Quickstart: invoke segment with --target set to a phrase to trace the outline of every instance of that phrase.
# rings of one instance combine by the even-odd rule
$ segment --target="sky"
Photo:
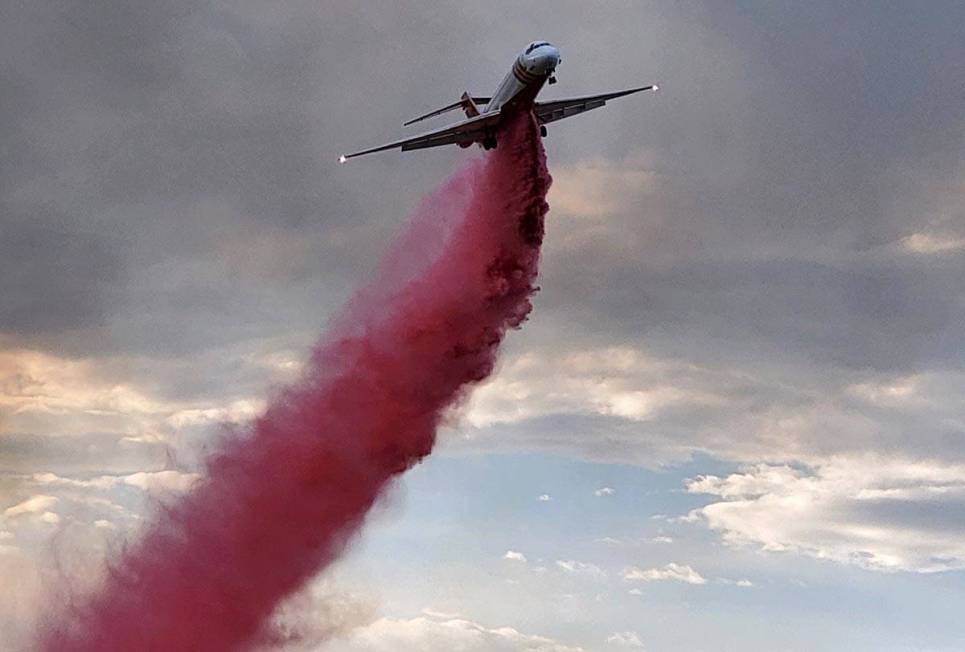
[[[965,328],[965,68],[965,7],[961,3],[833,2],[392,3],[159,1],[148,3],[36,1],[0,5],[0,578],[0,642],[20,650],[52,586],[90,587],[108,557],[150,519],[151,509],[191,488],[202,458],[228,429],[257,415],[272,389],[296,378],[309,348],[355,287],[360,286],[421,199],[477,151],[454,148],[375,155],[339,167],[338,154],[398,138],[404,121],[470,93],[489,94],[528,41],[547,38],[562,50],[559,83],[542,91],[548,99],[658,83],[661,92],[620,99],[597,111],[549,126],[546,147],[553,184],[536,309],[523,330],[510,334],[498,372],[451,416],[434,455],[403,478],[372,516],[347,557],[283,606],[276,617],[290,651],[379,652],[397,649],[553,652],[631,650],[961,650],[965,644]]]

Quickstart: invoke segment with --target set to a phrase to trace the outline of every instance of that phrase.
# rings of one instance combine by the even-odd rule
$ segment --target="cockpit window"
[[[550,44],[547,42],[534,42],[528,46],[525,52],[527,55],[537,48],[543,46]]]

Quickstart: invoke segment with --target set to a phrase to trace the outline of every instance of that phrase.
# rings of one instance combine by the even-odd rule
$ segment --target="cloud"
[[[596,414],[613,416],[633,420],[646,420],[662,407],[681,402],[717,401],[714,396],[694,388],[689,392],[671,382],[661,382],[660,371],[668,371],[662,363],[633,348],[622,348],[571,351],[561,356],[552,352],[530,351],[505,364],[500,374],[472,396],[466,418],[470,424],[480,427],[496,423],[513,423],[551,412]]]
[[[674,581],[697,585],[707,584],[707,580],[691,567],[687,565],[680,565],[672,562],[661,568],[641,569],[637,567],[626,568],[623,576],[626,581],[642,581],[646,582],[663,581]]]
[[[504,554],[503,559],[508,560],[521,562],[526,563],[527,559],[523,553],[517,551],[509,550]]]
[[[965,238],[955,237],[945,237],[928,233],[920,232],[910,235],[902,240],[902,246],[908,251],[917,254],[921,254],[928,255],[959,251],[965,249]]]
[[[607,575],[603,569],[596,565],[591,563],[581,562],[573,560],[557,560],[555,563],[557,567],[568,573],[586,576],[596,580],[605,580]]]
[[[552,500],[552,497],[548,494],[541,494],[541,495],[537,497],[540,502],[548,502]]]
[[[962,525],[965,514],[965,465],[872,456],[857,458],[837,458],[812,468],[759,464],[725,477],[703,476],[692,479],[687,485],[690,492],[716,496],[721,499],[691,512],[732,545],[747,545],[774,552],[791,551],[873,570],[929,572],[965,568],[965,530]]]
[[[13,518],[27,514],[43,513],[54,507],[59,501],[57,497],[46,495],[35,495],[15,505],[5,509],[3,513],[4,517]]]
[[[628,350],[646,360],[626,378],[604,367],[598,377],[544,361],[531,379],[497,386],[469,417],[476,427],[502,427],[509,445],[562,449],[587,457],[660,464],[705,451],[744,461],[804,454],[772,433],[783,420],[798,418],[800,431],[826,431],[820,414],[833,414],[839,431],[877,426],[840,412],[834,385],[823,393],[813,380],[859,370],[884,370],[898,375],[933,366],[961,368],[960,304],[952,298],[962,267],[948,256],[909,256],[903,245],[928,251],[962,239],[954,227],[964,177],[953,136],[961,125],[941,107],[956,106],[956,90],[938,82],[954,72],[928,53],[960,51],[959,39],[936,36],[914,55],[882,63],[921,104],[883,102],[857,57],[816,57],[811,36],[789,32],[786,52],[738,36],[747,28],[731,9],[669,7],[647,11],[647,39],[625,32],[622,41],[659,75],[675,79],[672,101],[647,101],[648,135],[641,141],[635,104],[616,103],[568,134],[554,161],[553,209],[562,219],[549,232],[540,309],[546,349],[566,357]],[[139,9],[60,13],[54,3],[36,2],[9,15],[0,37],[19,100],[5,108],[4,210],[3,296],[11,298],[0,325],[17,347],[88,358],[95,368],[119,357],[144,357],[140,364],[181,360],[177,373],[146,372],[150,383],[189,393],[201,385],[218,398],[192,415],[228,405],[238,382],[230,372],[263,338],[284,331],[285,349],[302,345],[389,236],[385,224],[463,154],[437,149],[410,166],[373,162],[394,167],[385,193],[372,193],[363,179],[334,173],[316,153],[379,125],[392,137],[399,112],[438,88],[439,80],[418,73],[437,57],[436,40],[383,35],[383,46],[408,53],[389,62],[364,44],[368,21],[422,26],[447,24],[450,38],[476,33],[494,19],[438,6],[372,11],[332,19],[300,4],[268,16],[256,5],[182,12],[177,1]],[[579,43],[588,62],[613,56],[591,47],[570,10],[560,8],[560,43]],[[351,99],[373,82],[413,79],[404,92],[360,109]],[[619,83],[619,66],[603,66],[603,77],[585,77],[586,66],[570,71],[572,87]],[[516,51],[518,32],[501,34],[483,47],[487,62]],[[884,29],[849,40],[855,53],[892,47]],[[830,73],[867,103],[821,94]],[[138,383],[123,383],[125,406],[159,398]],[[452,82],[482,72],[476,57],[447,68]],[[612,25],[639,25],[640,8],[612,9]],[[34,435],[82,422],[62,417],[23,431]],[[694,10],[719,27],[688,36]],[[935,9],[922,11],[922,26],[938,31],[943,21]],[[867,138],[897,124],[907,128],[907,138]],[[695,60],[717,61],[713,79],[704,79]],[[205,354],[234,347],[218,366]],[[868,134],[844,127],[857,114]],[[820,443],[855,441],[832,432]],[[660,365],[679,378],[660,383]],[[771,14],[764,23],[794,31]],[[345,92],[319,96],[317,89],[335,87]],[[112,28],[137,37],[112,39]],[[550,384],[563,378],[558,397]]]
[[[135,386],[109,377],[91,360],[67,359],[34,350],[0,350],[0,409],[5,417],[2,424],[3,431],[9,432],[37,430],[47,430],[55,423],[59,434],[82,433],[86,431],[114,429],[139,430],[152,418],[158,421],[177,408],[163,404]]]
[[[565,644],[547,637],[525,634],[511,627],[490,628],[472,621],[461,619],[440,620],[419,617],[410,619],[396,619],[382,618],[365,627],[357,629],[345,640],[333,642],[330,648],[335,652],[395,652],[399,650],[422,650],[426,652],[448,652],[452,650],[467,652],[581,652],[582,648]]]
[[[594,495],[598,497],[610,496],[615,494],[617,492],[613,488],[607,487],[603,487],[594,491]]]
[[[0,512],[0,525],[15,529],[32,542],[42,533],[36,531],[37,524],[54,525],[64,524],[70,528],[72,537],[90,536],[103,544],[107,531],[136,528],[144,516],[161,501],[189,490],[200,476],[194,473],[165,470],[156,472],[139,472],[122,475],[105,475],[82,479],[61,476],[51,473],[38,473],[28,476],[12,476],[13,486],[11,497],[32,493],[29,497]],[[35,517],[31,519],[22,518],[28,515]]]
[[[371,625],[376,619],[376,605],[372,600],[330,587],[329,582],[316,580],[306,588],[287,598],[275,612],[264,635],[261,650],[282,650],[286,652],[314,652],[333,639],[348,636],[358,629]]]
[[[645,647],[638,634],[632,631],[627,631],[625,632],[617,632],[606,638],[606,643],[617,646],[628,647],[638,649],[642,649]]]
[[[434,609],[430,607],[426,607],[421,610],[421,613],[432,618],[447,620],[453,620],[462,618],[461,614],[453,612],[447,612]]]
[[[54,460],[55,466],[74,465],[83,459],[94,438],[111,439],[112,450],[99,451],[90,461],[101,464],[84,470],[109,470],[118,460],[156,449],[168,452],[188,432],[228,423],[238,423],[255,417],[263,407],[262,399],[239,397],[213,399],[200,397],[173,398],[166,395],[170,390],[153,386],[142,378],[132,379],[128,367],[134,361],[113,361],[98,363],[91,359],[63,357],[35,350],[19,349],[4,350],[0,340],[0,435],[0,467],[18,465],[14,458],[22,452],[34,458],[21,464],[32,470],[45,463],[43,454],[57,447],[65,449]],[[251,367],[261,369],[266,380],[271,374],[266,362],[251,362]],[[18,440],[43,437],[45,441],[17,448]],[[159,375],[152,382],[164,382],[165,366],[155,368]],[[145,464],[142,459],[134,467]]]
[[[3,501],[18,501],[4,509],[0,506],[0,543],[16,541],[18,555],[25,569],[51,587],[70,585],[73,590],[81,591],[99,578],[104,569],[102,562],[105,555],[125,540],[134,540],[153,509],[173,495],[189,490],[199,476],[194,473],[165,470],[156,472],[138,472],[129,474],[71,477],[47,472],[28,475],[7,475],[2,477]],[[32,618],[19,608],[17,622],[9,625],[18,630],[28,625]],[[39,591],[22,596],[25,604],[39,604],[41,596]]]
[[[108,490],[122,486],[134,487],[146,492],[158,494],[167,493],[184,493],[202,476],[196,473],[189,473],[172,470],[164,470],[153,472],[138,472],[126,475],[105,475],[86,480],[80,480],[64,477],[51,473],[41,473],[35,474],[30,478],[33,483],[40,486],[61,487],[84,489]]]
[[[471,400],[465,423],[451,440],[474,450],[558,451],[583,459],[654,466],[710,457],[743,464],[745,471],[694,486],[714,501],[694,515],[731,543],[806,554],[879,569],[937,570],[960,567],[963,514],[953,468],[964,463],[965,314],[962,242],[961,85],[950,84],[965,47],[946,6],[920,4],[910,31],[904,17],[885,10],[855,21],[853,10],[808,5],[808,20],[762,5],[754,20],[724,4],[605,7],[599,29],[577,19],[582,8],[559,6],[553,23],[570,64],[562,83],[574,93],[621,86],[625,69],[604,44],[619,41],[623,57],[646,62],[655,79],[673,79],[672,96],[640,104],[616,102],[552,136],[552,226],[548,229],[537,323],[515,336],[501,374]],[[257,412],[263,389],[292,372],[317,329],[378,254],[405,208],[466,155],[456,149],[370,160],[372,175],[339,175],[319,152],[340,150],[364,133],[379,141],[396,137],[398,116],[445,85],[496,81],[506,58],[528,39],[524,23],[502,30],[503,5],[467,16],[464,6],[385,5],[346,12],[309,3],[209,5],[107,2],[70,8],[41,0],[11,5],[0,28],[5,75],[0,242],[0,376],[0,460],[2,505],[16,506],[42,492],[61,501],[44,513],[65,515],[96,487],[29,484],[39,471],[81,483],[166,469],[173,448],[179,461],[221,421],[239,422]],[[424,74],[438,61],[441,32],[451,44],[490,34],[477,56],[452,58],[440,76]],[[114,508],[140,515],[132,504],[84,506],[86,522],[123,523]],[[910,479],[894,468],[883,479],[869,472],[864,454],[917,467]],[[858,478],[840,479],[836,460],[855,460]],[[374,87],[398,89],[362,106],[356,100]],[[379,29],[381,48],[368,46],[373,26],[407,25],[405,30]],[[781,508],[800,509],[801,524],[779,522]],[[827,93],[829,79],[848,93]]]
[[[599,159],[580,162],[572,166],[559,167],[553,171],[554,183],[551,188],[548,200],[556,215],[569,218],[601,220],[621,210],[627,202],[634,201],[654,188],[656,172],[642,157],[637,156],[618,161]],[[578,243],[568,243],[569,246],[578,246]]]
[[[809,363],[791,364],[777,360],[765,367],[725,364],[710,358],[688,363],[627,346],[584,349],[570,353],[552,352],[538,344],[508,361],[498,376],[469,400],[464,426],[445,439],[450,445],[480,451],[511,448],[562,452],[593,460],[654,466],[677,463],[701,454],[743,463],[782,460],[811,464],[839,455],[852,455],[879,448],[903,455],[965,460],[965,447],[947,436],[950,424],[965,420],[965,406],[956,397],[965,391],[965,372],[947,369],[910,374],[829,368]],[[649,396],[648,409],[631,418],[626,410],[615,409],[627,397]]]

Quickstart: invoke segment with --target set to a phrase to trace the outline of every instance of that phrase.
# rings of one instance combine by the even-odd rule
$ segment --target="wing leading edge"
[[[470,144],[481,140],[487,131],[496,127],[500,119],[500,111],[492,111],[437,130],[369,149],[340,156],[339,160],[344,163],[348,159],[367,154],[398,148],[402,151],[434,147],[451,144]]]
[[[650,85],[626,90],[596,95],[578,97],[546,102],[534,102],[534,111],[540,124],[554,122],[587,111],[604,106],[607,101],[632,94],[645,91],[658,91],[658,85]]]

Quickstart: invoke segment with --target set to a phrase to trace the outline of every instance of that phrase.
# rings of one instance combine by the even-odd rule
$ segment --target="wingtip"
[[[340,155],[338,161],[340,164],[344,164],[348,160],[346,156],[344,155]]]
[[[652,87],[652,91],[656,92],[659,91],[659,87],[657,84],[653,84]]]

